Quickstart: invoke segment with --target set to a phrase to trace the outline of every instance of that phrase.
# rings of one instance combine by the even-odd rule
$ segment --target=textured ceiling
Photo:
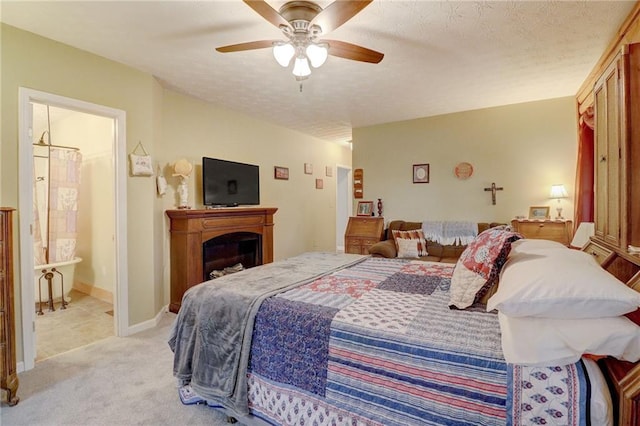
[[[154,75],[166,87],[251,116],[327,140],[341,142],[350,141],[352,128],[487,107],[574,95],[600,57],[635,3],[618,1],[505,1],[491,2],[469,1],[406,1],[376,0],[341,27],[328,34],[327,38],[351,42],[386,54],[381,63],[372,64],[331,57],[303,83],[302,91],[289,70],[280,67],[267,49],[222,54],[215,51],[218,46],[267,39],[283,39],[281,32],[241,1],[200,1],[16,2],[1,0],[0,19],[5,23],[131,66]],[[285,2],[272,0],[268,3],[277,10]],[[324,9],[331,1],[316,1]]]

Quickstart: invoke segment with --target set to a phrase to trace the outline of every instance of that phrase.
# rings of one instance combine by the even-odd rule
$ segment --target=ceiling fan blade
[[[357,61],[373,63],[379,63],[385,55],[379,52],[346,42],[334,40],[322,40],[322,42],[327,42],[329,46],[328,54],[334,56]]]
[[[290,28],[289,22],[267,3],[263,0],[243,0],[245,3],[260,15],[266,20],[275,26],[279,28],[283,25]]]
[[[322,29],[322,33],[326,34],[334,30],[346,22],[358,13],[364,8],[370,4],[373,0],[337,0],[330,4],[317,15],[311,22],[311,24],[319,25]]]
[[[242,51],[249,50],[267,48],[272,47],[274,42],[278,40],[263,40],[259,41],[256,41],[224,46],[216,48],[216,51],[223,53]]]

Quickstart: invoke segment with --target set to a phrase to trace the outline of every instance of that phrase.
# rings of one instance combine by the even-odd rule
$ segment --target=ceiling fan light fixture
[[[243,2],[256,12],[264,19],[281,30],[285,38],[280,40],[259,40],[218,47],[216,51],[223,53],[272,48],[272,53],[278,64],[285,68],[289,67],[293,61],[293,72],[297,82],[306,79],[311,75],[311,67],[320,68],[326,61],[331,47],[331,55],[351,60],[378,64],[383,59],[384,54],[351,43],[334,40],[323,40],[319,38],[343,25],[373,1],[371,0],[334,0],[324,8],[314,2],[316,0],[284,0],[282,6],[277,10],[268,4],[269,0],[243,0]]]
[[[309,66],[309,63],[306,57],[302,56],[298,56],[295,60],[293,71],[293,75],[297,77],[306,77],[311,74],[311,70]]]
[[[306,48],[306,54],[311,64],[314,68],[318,68],[324,64],[327,58],[328,54],[328,43],[310,43]]]
[[[283,67],[287,67],[289,64],[295,53],[295,49],[292,44],[284,42],[279,42],[274,44],[273,49],[273,53],[274,57],[279,64]]]

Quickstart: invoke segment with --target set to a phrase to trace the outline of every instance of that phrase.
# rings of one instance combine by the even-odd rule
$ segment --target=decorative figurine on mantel
[[[180,177],[180,182],[178,187],[179,201],[178,209],[189,209],[191,208],[188,203],[188,191],[187,182],[189,177],[192,172],[193,168],[192,164],[185,159],[179,159],[174,165],[174,170],[173,177]]]
[[[382,215],[383,205],[381,198],[378,198],[377,205],[377,212],[379,217],[383,216]]]

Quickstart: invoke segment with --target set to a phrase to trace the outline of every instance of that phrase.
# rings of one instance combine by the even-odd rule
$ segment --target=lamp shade
[[[273,53],[274,57],[279,64],[284,67],[288,66],[295,53],[295,48],[289,43],[279,42],[274,44]]]
[[[327,58],[328,54],[328,45],[325,43],[318,44],[312,43],[306,48],[306,54],[311,64],[315,69],[323,65]]]
[[[296,77],[303,77],[310,76],[311,72],[307,58],[303,56],[298,56],[295,61],[293,73]]]
[[[568,194],[563,184],[556,184],[552,185],[549,198],[557,199],[562,198],[567,198]]]

